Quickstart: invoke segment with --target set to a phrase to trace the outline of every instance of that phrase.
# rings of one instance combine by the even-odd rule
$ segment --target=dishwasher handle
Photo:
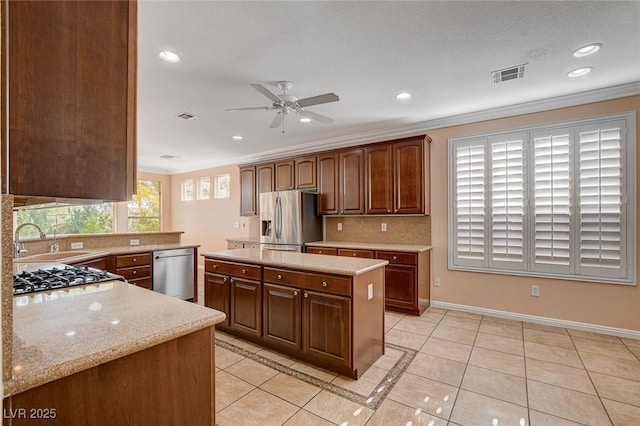
[[[183,257],[187,257],[194,256],[191,254],[181,254],[179,255],[175,255],[159,256],[155,256],[155,259],[163,259],[170,258]]]

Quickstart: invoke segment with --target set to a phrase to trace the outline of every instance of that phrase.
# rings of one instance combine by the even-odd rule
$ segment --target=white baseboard
[[[525,314],[490,309],[431,300],[431,306],[438,308],[462,311],[481,315],[485,315],[519,321],[523,321],[551,326],[567,328],[584,331],[640,340],[640,331],[605,326],[594,324],[571,321]]]

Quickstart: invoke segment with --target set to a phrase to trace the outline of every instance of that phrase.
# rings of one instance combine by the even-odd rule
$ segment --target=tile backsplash
[[[344,216],[337,217],[325,216],[325,240],[332,241],[346,241],[380,243],[431,244],[431,220],[430,216]],[[382,224],[386,224],[387,231],[381,231]],[[339,222],[342,227],[342,231],[337,230]]]

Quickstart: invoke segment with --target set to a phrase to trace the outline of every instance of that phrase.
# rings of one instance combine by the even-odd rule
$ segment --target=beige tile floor
[[[216,333],[220,339],[318,379],[319,386],[303,381],[222,347],[216,348],[216,421],[219,426],[246,425],[342,425],[400,425],[404,426],[475,425],[557,426],[568,425],[640,425],[640,341],[434,308],[418,317],[386,312],[386,342],[416,350],[415,356],[392,389],[375,410],[329,391],[322,383],[329,383],[363,395],[373,391],[404,352],[388,348],[386,354],[357,382],[302,363],[222,333]]]

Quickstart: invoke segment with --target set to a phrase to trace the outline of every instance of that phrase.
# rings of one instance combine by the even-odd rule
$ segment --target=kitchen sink
[[[90,255],[98,254],[100,252],[92,251],[82,251],[74,250],[72,251],[64,251],[52,253],[45,253],[28,256],[17,258],[12,261],[16,262],[58,262],[85,256]]]

